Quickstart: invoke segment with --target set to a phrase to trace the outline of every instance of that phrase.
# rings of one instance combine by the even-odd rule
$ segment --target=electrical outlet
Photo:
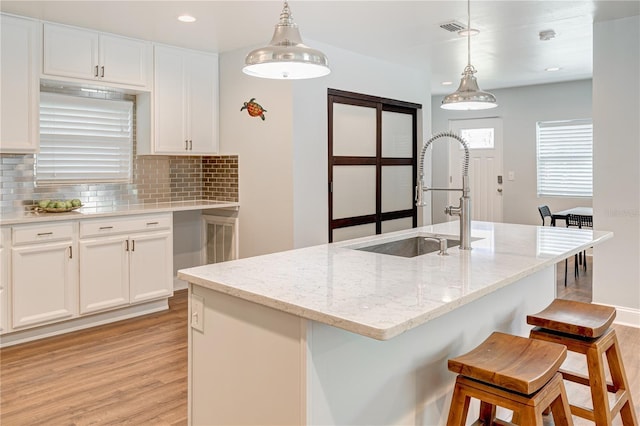
[[[509,171],[508,174],[508,180],[510,181],[514,181],[515,179],[515,172],[513,171]]]
[[[205,331],[204,330],[204,301],[203,297],[192,293],[191,298],[191,327],[201,332]]]

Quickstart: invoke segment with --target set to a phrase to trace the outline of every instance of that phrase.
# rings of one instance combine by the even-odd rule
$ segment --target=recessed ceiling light
[[[547,67],[549,68],[545,68],[545,71],[549,72],[553,72],[561,70],[561,68],[559,67]]]
[[[468,33],[470,36],[474,36],[480,33],[480,30],[472,28],[469,28],[468,31],[465,27],[465,29],[458,31],[458,35],[463,37],[467,37]]]
[[[187,14],[182,14],[184,15],[180,15],[177,19],[182,22],[189,23],[195,22],[196,20],[196,18],[192,16]]]
[[[443,81],[441,84],[441,85],[446,86],[452,85],[454,83],[451,81]]]

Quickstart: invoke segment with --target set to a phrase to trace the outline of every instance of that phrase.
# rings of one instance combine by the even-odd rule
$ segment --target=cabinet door
[[[28,245],[12,248],[12,288],[11,288],[13,328],[36,325],[57,320],[68,319],[77,315],[77,258],[72,241]]]
[[[129,243],[126,236],[116,236],[84,240],[80,240],[80,313],[84,314],[129,304],[129,254],[128,249]]]
[[[218,152],[218,59],[215,55],[191,53],[189,57],[188,68],[188,110],[187,114],[188,120],[187,127],[189,135],[191,154],[212,154]]]
[[[92,80],[97,79],[99,74],[98,61],[99,35],[95,32],[65,26],[50,24],[44,24],[44,57],[43,70],[44,74]]]
[[[9,253],[7,248],[8,234],[7,229],[0,229],[0,240],[0,334],[7,332],[9,330],[8,313],[8,294],[9,272]]]
[[[172,232],[148,233],[133,235],[130,238],[131,249],[130,254],[130,301],[134,303],[162,297],[167,297],[173,295],[173,257]]]
[[[34,21],[1,15],[0,28],[1,33],[0,64],[0,125],[0,152],[12,153],[28,153],[37,151],[39,142],[39,45],[39,28],[38,23]]]
[[[146,86],[147,82],[148,64],[150,44],[143,41],[108,35],[100,35],[100,78],[105,81],[124,84],[142,86]]]
[[[185,64],[183,50],[162,46],[155,46],[154,108],[155,140],[155,153],[172,153],[183,154],[188,153],[187,134],[185,129],[186,115]]]

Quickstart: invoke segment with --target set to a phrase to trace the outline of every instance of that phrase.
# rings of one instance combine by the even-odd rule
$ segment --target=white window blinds
[[[591,119],[547,122],[537,122],[537,190],[538,196],[555,196],[592,197],[592,164],[593,160],[592,149],[592,141],[593,127]]]
[[[55,93],[41,92],[40,109],[40,150],[36,158],[36,176],[38,182],[50,183],[122,182],[130,180],[132,160],[133,105],[132,101],[101,99],[66,95]]]

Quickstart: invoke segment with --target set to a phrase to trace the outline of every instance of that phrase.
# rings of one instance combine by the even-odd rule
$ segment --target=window
[[[591,119],[576,120],[547,122],[537,122],[537,190],[538,196],[592,197],[592,141],[593,127]]]
[[[494,149],[494,128],[472,128],[470,129],[460,129],[460,135],[467,143],[469,149]],[[457,144],[460,150],[464,149],[461,144]]]
[[[54,93],[41,92],[40,111],[40,151],[36,157],[36,180],[41,183],[129,182],[131,178],[133,142],[133,102],[129,101],[83,97]]]

